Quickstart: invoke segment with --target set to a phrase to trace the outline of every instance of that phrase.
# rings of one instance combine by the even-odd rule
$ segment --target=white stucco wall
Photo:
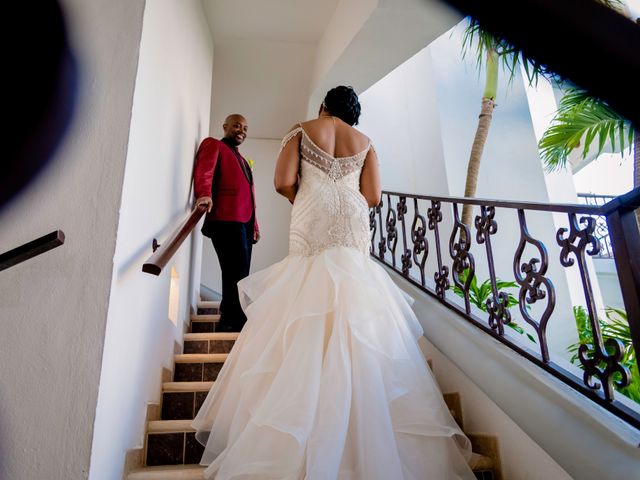
[[[218,139],[222,134],[222,126],[227,115],[239,112],[247,118],[249,130],[248,137],[258,139],[280,139],[294,123],[305,119],[309,84],[312,71],[315,46],[307,43],[241,39],[216,42],[216,61],[214,65],[211,119],[211,134]]]
[[[95,480],[113,480],[121,478],[126,450],[142,447],[146,404],[160,402],[162,367],[172,368],[175,342],[182,342],[182,333],[199,286],[199,272],[191,270],[192,264],[198,265],[201,245],[199,235],[187,239],[158,278],[141,272],[141,265],[151,252],[151,241],[155,236],[161,243],[186,216],[191,204],[191,182],[194,153],[199,141],[208,132],[213,54],[213,44],[200,1],[178,2],[171,0],[153,0],[146,4],[133,106],[129,144],[121,204],[105,342],[92,452],[90,479]],[[172,321],[169,317],[169,294],[172,266],[178,273],[178,316]]]
[[[360,96],[362,112],[358,128],[370,137],[378,155],[383,186],[385,190],[422,194],[446,195],[450,192],[447,186],[447,173],[443,160],[444,156],[439,115],[437,111],[437,93],[431,58],[426,48],[388,74]]]
[[[3,213],[0,219],[0,250],[5,251],[59,228],[66,233],[66,243],[59,248],[2,272],[0,276],[0,319],[3,329],[0,342],[0,479],[87,479],[106,320],[118,218],[144,7],[144,1],[114,0],[65,0],[60,2],[67,18],[71,39],[81,70],[77,109],[70,128],[50,168]]]

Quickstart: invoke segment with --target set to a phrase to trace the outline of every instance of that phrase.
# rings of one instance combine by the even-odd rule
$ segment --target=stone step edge
[[[221,301],[211,301],[201,300],[197,302],[197,307],[200,308],[219,308]]]
[[[202,392],[208,392],[213,386],[214,382],[210,381],[208,382],[167,382],[163,383],[162,392],[164,393],[183,392],[181,393]]]
[[[184,341],[201,341],[205,340],[222,341],[237,340],[239,333],[237,332],[205,332],[201,333],[184,333]]]
[[[193,432],[196,430],[191,425],[193,419],[188,419],[184,420],[156,420],[148,422],[147,431],[148,434],[175,433]]]
[[[128,475],[127,480],[199,480],[204,479],[204,475],[205,467],[198,465],[177,465],[175,466],[162,466],[146,467],[132,472]],[[474,471],[484,471],[492,469],[493,463],[490,458],[477,454],[473,454],[469,464]]]
[[[159,466],[147,467],[136,470],[128,474],[127,480],[200,480],[204,479],[204,473],[205,467],[197,465],[176,465],[174,466]]]
[[[212,354],[178,354],[174,355],[174,359],[175,363],[223,363],[227,359],[228,355],[227,353],[214,353]]]
[[[190,317],[191,322],[218,322],[220,318],[220,314],[192,314]]]

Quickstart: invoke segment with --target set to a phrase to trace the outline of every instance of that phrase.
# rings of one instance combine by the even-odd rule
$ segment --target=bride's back
[[[332,157],[337,158],[351,157],[366,150],[369,144],[369,139],[362,133],[336,117],[325,116],[300,124],[308,136],[319,148]]]

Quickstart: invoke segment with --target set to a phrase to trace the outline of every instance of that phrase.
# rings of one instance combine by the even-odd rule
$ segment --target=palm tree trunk
[[[478,177],[482,155],[491,123],[493,111],[495,107],[495,99],[497,91],[498,67],[498,55],[494,49],[487,50],[486,67],[486,77],[485,90],[483,94],[482,105],[477,128],[474,139],[468,164],[464,196],[467,197],[474,197],[477,189]],[[462,222],[470,227],[473,211],[473,206],[469,205],[463,205]]]

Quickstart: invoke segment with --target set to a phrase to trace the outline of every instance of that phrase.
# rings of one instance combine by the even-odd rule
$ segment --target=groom
[[[221,319],[215,331],[240,331],[247,319],[240,305],[237,286],[237,282],[249,275],[252,246],[260,237],[255,211],[255,193],[251,167],[239,152],[238,147],[245,140],[248,129],[246,120],[242,115],[232,114],[227,117],[223,125],[224,135],[221,141],[210,137],[203,140],[197,151],[194,175],[194,187],[196,199],[196,206],[203,205],[207,207],[207,213],[202,230],[203,234],[211,239],[220,263],[222,274],[222,301],[220,307]]]

